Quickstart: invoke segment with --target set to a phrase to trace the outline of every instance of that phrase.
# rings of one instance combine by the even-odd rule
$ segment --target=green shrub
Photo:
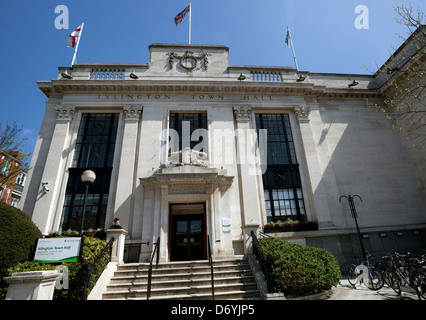
[[[70,288],[77,283],[77,274],[82,265],[88,263],[93,263],[96,258],[106,246],[106,241],[92,236],[85,236],[82,255],[82,262],[73,262],[61,263],[68,268],[69,274]],[[5,277],[14,273],[33,271],[50,270],[54,270],[59,264],[34,263],[31,261],[23,261],[25,262],[20,262],[11,267],[9,267],[5,273]],[[68,290],[56,290],[55,288],[54,299],[75,299],[75,294],[73,291],[69,294]],[[98,267],[95,271],[95,273],[92,278],[95,278],[95,274],[101,273],[103,270]],[[4,289],[3,298],[0,291],[0,300],[4,299],[7,290]],[[94,285],[92,280],[92,285]]]
[[[338,284],[341,278],[341,273],[339,265],[336,258],[328,251],[323,249],[310,247],[290,242],[286,242],[274,237],[267,237],[259,240],[259,241],[265,253],[270,254],[274,257],[274,262],[272,274],[274,281],[272,291],[277,292],[282,292],[286,295],[291,296],[304,296],[322,292]]]
[[[25,213],[18,209],[1,202],[0,203],[0,270],[4,270],[4,269],[14,265],[18,262],[27,260],[34,248],[37,239],[43,237],[40,231],[37,227]]]

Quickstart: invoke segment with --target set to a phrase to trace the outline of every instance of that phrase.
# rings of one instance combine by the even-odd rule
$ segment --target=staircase
[[[192,300],[212,299],[211,284],[211,270],[208,261],[186,261],[182,262],[160,263],[157,268],[153,267],[152,273],[151,300],[163,300],[167,299]],[[242,259],[222,260],[214,261],[214,291],[216,300],[256,299],[260,299],[259,291],[247,260]],[[147,296],[148,270],[149,263],[128,263],[130,264],[119,265],[115,273],[103,294],[102,300],[146,300]]]

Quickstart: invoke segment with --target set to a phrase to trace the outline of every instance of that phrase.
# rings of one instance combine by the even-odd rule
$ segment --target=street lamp
[[[356,197],[358,197],[362,202],[362,198],[358,195],[351,196],[350,193],[348,196],[342,195],[339,199],[339,201],[340,203],[342,198],[346,198],[348,200],[353,219],[354,218],[360,243],[361,248],[364,260],[364,261],[368,260],[366,258],[366,253],[363,242],[361,234],[359,228],[357,220],[357,214],[355,206],[353,199]]]
[[[84,222],[86,205],[86,201],[88,193],[89,185],[90,184],[94,182],[96,178],[96,174],[92,171],[91,170],[87,170],[83,172],[81,176],[81,180],[85,183],[86,187],[84,199],[83,204],[83,210],[81,222],[79,235],[82,236],[83,226]]]

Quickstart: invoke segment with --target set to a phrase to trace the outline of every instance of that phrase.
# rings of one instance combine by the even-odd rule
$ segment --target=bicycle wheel
[[[349,267],[348,272],[348,280],[351,285],[355,287],[356,283],[357,283],[359,274],[356,269],[356,265],[355,264],[351,264]]]
[[[401,282],[400,278],[397,273],[393,270],[387,272],[388,278],[388,285],[399,295],[401,295]]]
[[[382,288],[384,284],[384,279],[382,275],[379,271],[374,268],[370,268],[368,271],[368,275],[367,286],[370,290],[378,290]]]
[[[426,275],[423,271],[419,270],[415,270],[412,275],[413,279],[412,283],[415,290],[416,290],[419,300],[424,299],[426,299]]]

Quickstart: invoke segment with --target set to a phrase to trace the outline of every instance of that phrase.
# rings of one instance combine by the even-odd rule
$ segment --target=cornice
[[[245,94],[294,95],[313,95],[324,98],[356,98],[379,97],[378,91],[374,89],[338,88],[330,88],[309,83],[276,83],[254,82],[218,81],[208,81],[156,80],[152,81],[144,80],[139,81],[123,80],[77,80],[73,81],[54,80],[37,82],[40,89],[47,97],[55,95],[74,94],[142,93],[175,93],[180,94],[196,93]]]

